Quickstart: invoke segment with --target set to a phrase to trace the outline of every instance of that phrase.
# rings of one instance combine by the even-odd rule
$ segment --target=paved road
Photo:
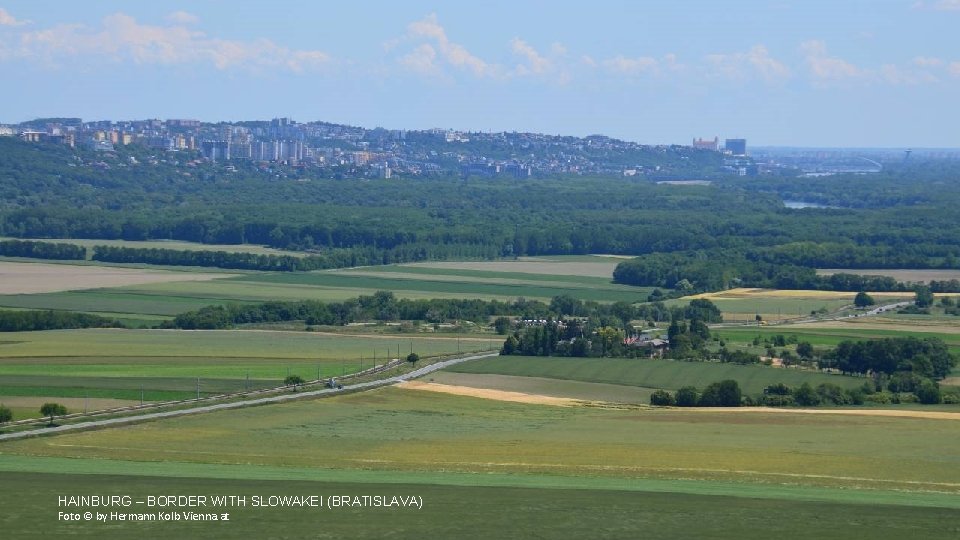
[[[0,441],[9,440],[110,426],[141,422],[147,420],[167,418],[214,411],[238,408],[263,404],[275,403],[317,396],[325,396],[373,389],[420,377],[456,364],[500,355],[496,352],[491,352],[443,361],[425,366],[408,373],[384,379],[345,386],[341,389],[329,389],[292,393],[243,401],[215,404],[186,409],[115,418],[71,424],[51,428],[4,434],[0,435]]]

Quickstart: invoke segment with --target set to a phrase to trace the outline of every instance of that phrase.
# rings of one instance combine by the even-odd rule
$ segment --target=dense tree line
[[[661,287],[690,293],[721,290],[733,287],[748,287],[842,291],[905,292],[916,290],[917,284],[899,282],[890,276],[863,275],[841,272],[827,276],[818,275],[814,267],[801,266],[793,262],[786,262],[780,257],[768,251],[754,250],[741,251],[731,250],[714,250],[648,254],[619,263],[615,269],[613,276],[615,282],[631,285]],[[960,292],[960,281],[956,280],[931,281],[929,287],[936,292]]]
[[[0,256],[63,260],[85,260],[87,251],[85,247],[64,243],[56,243],[37,241],[3,240],[0,244]]]
[[[691,301],[688,305],[668,307],[659,302],[634,306],[626,302],[603,304],[591,301],[586,302],[567,296],[555,296],[549,304],[540,301],[521,298],[511,301],[471,299],[398,299],[390,291],[379,291],[372,295],[364,295],[341,302],[299,301],[279,301],[251,304],[237,304],[210,306],[177,315],[167,326],[188,329],[222,329],[241,324],[305,320],[308,325],[340,325],[365,321],[420,321],[430,323],[466,321],[487,325],[491,318],[503,318],[496,322],[505,333],[513,325],[508,318],[523,320],[535,320],[560,319],[566,316],[591,329],[605,327],[632,332],[631,321],[639,319],[652,322],[676,319],[696,319],[710,323],[722,321],[722,314],[713,303],[705,299]]]
[[[0,332],[40,331],[45,330],[107,327],[123,327],[118,321],[91,314],[49,310],[41,311],[28,310],[24,311],[16,311],[0,310]]]
[[[372,247],[364,247],[326,250],[322,253],[305,256],[265,254],[200,250],[181,250],[161,248],[134,248],[96,245],[92,260],[121,263],[140,263],[164,265],[213,267],[229,269],[294,272],[421,261],[430,258],[440,259],[455,258],[488,258],[483,249],[474,249],[470,246],[443,246],[439,247],[411,246],[402,246],[390,249],[380,249]]]
[[[729,379],[712,383],[702,390],[692,386],[686,386],[679,389],[674,393],[664,390],[657,390],[652,393],[650,399],[651,405],[661,406],[700,407],[738,407],[742,405],[744,397],[737,381]]]

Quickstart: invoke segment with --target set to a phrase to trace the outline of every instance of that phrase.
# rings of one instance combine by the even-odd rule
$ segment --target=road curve
[[[0,441],[12,440],[47,435],[141,422],[147,420],[161,419],[222,410],[240,408],[255,405],[275,403],[318,396],[326,396],[373,389],[420,377],[456,364],[500,355],[496,352],[481,354],[447,360],[428,365],[408,373],[384,379],[345,386],[341,389],[327,388],[320,390],[292,393],[235,402],[215,404],[178,410],[85,422],[29,431],[4,434],[0,435]]]

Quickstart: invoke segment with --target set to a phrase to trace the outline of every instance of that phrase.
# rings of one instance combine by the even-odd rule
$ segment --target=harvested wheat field
[[[856,270],[842,269],[817,269],[817,275],[832,275],[838,273],[842,273],[864,275],[875,275],[892,277],[898,281],[909,282],[928,282],[932,280],[943,280],[960,279],[960,270],[946,269],[860,269]]]
[[[766,289],[755,288],[736,288],[723,291],[704,293],[684,297],[684,299],[696,299],[700,298],[711,299],[738,299],[761,298],[801,298],[831,300],[846,299],[852,300],[855,296],[855,292],[807,290]],[[898,298],[908,296],[913,293],[905,292],[870,292],[873,297],[889,297]]]
[[[217,278],[233,277],[233,274],[188,272],[96,266],[57,264],[10,262],[0,262],[0,294],[30,294],[134,285],[153,283],[184,281],[205,281]]]
[[[923,320],[911,319],[900,319],[880,317],[871,317],[867,318],[852,318],[840,320],[826,321],[806,322],[794,326],[798,328],[822,329],[854,329],[877,330],[890,330],[908,332],[923,332],[953,334],[960,334],[960,321],[954,323],[948,320],[940,319]]]
[[[478,398],[520,403],[559,406],[568,407],[582,405],[583,401],[574,399],[489,389],[415,381],[406,381],[396,385],[400,388],[414,390],[426,391]]]

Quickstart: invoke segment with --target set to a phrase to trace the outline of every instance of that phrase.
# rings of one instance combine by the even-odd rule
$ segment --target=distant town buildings
[[[677,145],[644,145],[600,135],[577,137],[518,132],[468,132],[439,128],[412,130],[371,129],[323,122],[300,123],[285,117],[267,121],[209,122],[183,118],[120,121],[104,120],[83,122],[81,118],[43,118],[8,126],[0,126],[0,136],[17,136],[27,142],[59,144],[102,152],[113,152],[128,145],[138,145],[155,152],[188,154],[172,159],[196,166],[205,162],[237,167],[243,160],[262,171],[282,175],[274,167],[321,168],[333,178],[384,178],[454,174],[466,178],[470,177],[522,179],[550,174],[607,175],[669,179],[721,173],[723,169],[749,175],[753,170],[744,139],[727,139],[723,152],[728,156],[712,158],[694,154],[689,147]],[[721,152],[719,136],[714,139],[693,138],[692,149]],[[157,156],[144,162],[165,159]]]

